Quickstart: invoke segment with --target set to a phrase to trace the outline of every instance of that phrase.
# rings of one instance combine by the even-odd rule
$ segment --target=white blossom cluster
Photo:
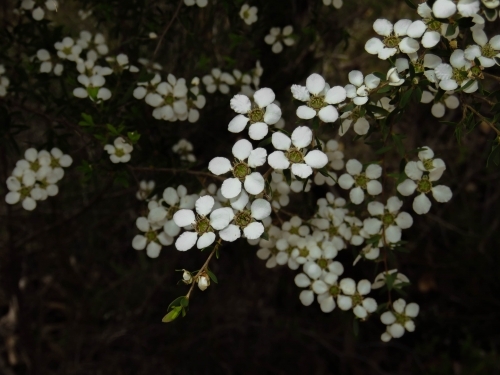
[[[224,72],[218,68],[212,68],[211,73],[202,77],[202,81],[205,86],[206,91],[210,94],[217,92],[224,94],[229,94],[232,86],[238,89],[240,93],[250,97],[259,87],[260,83],[260,78],[263,74],[263,70],[259,60],[258,62],[257,60],[255,68],[248,72],[244,73],[237,69],[233,69],[232,73]]]
[[[64,174],[63,168],[69,167],[73,161],[70,155],[64,154],[59,148],[54,148],[49,152],[45,150],[38,151],[34,148],[30,148],[25,151],[24,158],[18,161],[11,175],[6,182],[9,191],[4,200],[9,204],[14,204],[21,202],[24,209],[30,211],[35,209],[38,201],[46,200],[50,196],[58,195],[59,189],[56,183],[63,178]]]
[[[115,164],[120,163],[127,163],[131,158],[131,153],[133,150],[133,146],[129,143],[122,137],[117,137],[114,141],[113,145],[109,144],[104,146],[104,150],[108,152],[111,162]]]
[[[239,13],[240,18],[248,25],[255,23],[258,19],[257,12],[258,14],[258,8],[255,6],[250,6],[246,3],[242,5],[242,6]]]
[[[185,139],[180,139],[172,148],[173,152],[179,155],[181,161],[186,161],[192,163],[196,162],[196,157],[193,153],[193,144],[187,140]]]
[[[43,20],[46,14],[46,10],[49,11],[58,11],[58,2],[55,0],[38,1],[30,0],[23,0],[21,3],[21,11],[31,11],[31,14],[34,20],[39,21]]]
[[[152,79],[148,82],[139,82],[133,93],[134,97],[139,100],[143,99],[149,105],[154,108],[152,114],[155,119],[168,121],[172,122],[177,121],[183,121],[187,120],[192,123],[198,121],[199,117],[199,110],[205,106],[206,102],[205,96],[200,93],[199,86],[199,79],[194,78],[189,89],[184,78],[177,78],[172,74],[168,74],[167,81],[162,81],[160,74],[156,73]]]

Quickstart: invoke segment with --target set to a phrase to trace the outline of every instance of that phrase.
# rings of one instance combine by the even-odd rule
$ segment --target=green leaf
[[[377,150],[376,153],[377,154],[383,154],[389,151],[393,148],[393,145],[388,145],[390,146],[383,147]]]
[[[120,134],[116,128],[111,124],[107,124],[106,126],[108,130],[109,130],[112,135],[120,135]]]
[[[258,145],[258,147],[263,147],[271,143],[272,141],[272,137],[269,137],[261,141]]]
[[[217,278],[214,273],[207,268],[207,272],[210,278],[213,282],[217,284],[218,282]]]
[[[269,235],[267,231],[264,231],[260,237],[261,238],[265,240],[269,241]]]
[[[413,9],[417,9],[417,7],[413,2],[412,0],[405,0],[406,4],[411,8]]]
[[[286,181],[289,186],[291,185],[291,173],[290,169],[285,169],[283,170],[283,174],[285,177]]]
[[[167,310],[170,310],[178,306],[182,306],[181,300],[182,301],[184,299],[188,299],[184,296],[179,296],[181,297],[178,297],[171,302],[168,307]]]
[[[129,139],[130,139],[133,144],[137,143],[141,136],[137,131],[133,131],[135,132],[128,132],[127,135]]]
[[[446,30],[445,36],[450,36],[454,34],[456,32],[457,24],[449,24]]]
[[[183,310],[184,309],[180,306],[178,306],[168,313],[162,318],[162,322],[164,323],[168,323],[173,321],[178,318],[178,317],[181,313]]]
[[[81,121],[87,124],[89,126],[93,126],[95,125],[93,119],[91,115],[85,113],[81,113],[81,117],[82,117],[84,121]],[[81,123],[80,124],[81,126]]]
[[[401,108],[405,108],[408,104],[413,92],[413,88],[409,88],[402,96],[399,105]]]
[[[366,105],[365,108],[370,111],[380,114],[384,116],[388,116],[389,114],[389,112],[383,108],[379,107],[375,105]]]

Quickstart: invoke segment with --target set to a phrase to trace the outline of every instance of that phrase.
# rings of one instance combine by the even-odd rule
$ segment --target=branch
[[[158,42],[154,52],[151,60],[155,60],[154,59],[167,32],[172,25],[175,19],[176,19],[181,7],[184,0],[180,0],[174,14],[172,18],[165,28]]]

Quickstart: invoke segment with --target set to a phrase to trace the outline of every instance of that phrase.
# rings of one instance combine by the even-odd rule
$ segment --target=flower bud
[[[389,82],[389,85],[394,86],[399,86],[403,84],[405,80],[400,78],[396,67],[392,67],[388,72],[386,78]]]
[[[191,273],[188,271],[184,269],[183,276],[183,282],[188,285],[192,283],[193,279]]]
[[[203,291],[207,289],[210,284],[210,280],[208,276],[207,275],[203,275],[198,278],[198,286],[201,291]]]

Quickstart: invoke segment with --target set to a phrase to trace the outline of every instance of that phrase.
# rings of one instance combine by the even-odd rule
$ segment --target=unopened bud
[[[191,82],[191,85],[194,86],[198,86],[200,82],[200,81],[199,77],[194,77]]]
[[[157,38],[157,34],[154,32],[150,32],[149,34],[149,38],[151,39],[155,39]]]
[[[198,278],[198,286],[201,291],[203,291],[207,289],[210,284],[210,280],[208,276],[207,275],[203,275]]]
[[[192,276],[190,272],[186,270],[183,270],[183,282],[186,284],[191,284],[193,280]]]
[[[389,85],[394,86],[399,86],[403,84],[405,80],[400,78],[396,67],[392,67],[388,72],[386,78],[388,82],[389,80]]]

